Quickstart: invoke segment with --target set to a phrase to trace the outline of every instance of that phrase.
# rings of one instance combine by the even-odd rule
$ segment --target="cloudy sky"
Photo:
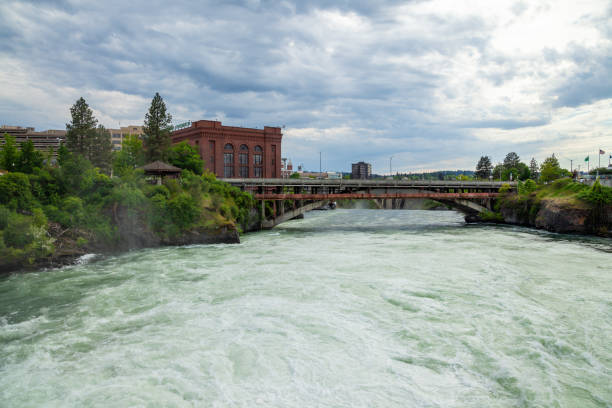
[[[473,169],[480,155],[490,155],[496,163],[510,151],[516,151],[527,163],[533,155],[539,162],[554,152],[568,168],[570,158],[581,162],[588,153],[595,161],[597,149],[612,150],[612,3],[608,0],[553,1],[436,0],[278,1],[256,0],[199,1],[165,0],[96,1],[56,0],[22,1],[2,0],[0,4],[0,124],[62,129],[70,119],[69,108],[81,95],[87,100],[101,123],[108,127],[142,123],[154,92],[160,92],[177,124],[186,120],[217,119],[228,125],[255,127],[284,125],[283,155],[316,171],[321,151],[324,169],[350,171],[350,163],[361,160],[372,162],[374,172],[389,172],[389,159],[392,155],[393,172],[429,169]]]

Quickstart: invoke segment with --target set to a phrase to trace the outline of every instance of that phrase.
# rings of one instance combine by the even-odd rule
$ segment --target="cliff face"
[[[537,203],[529,202],[519,205],[502,204],[500,211],[506,224],[522,225],[559,233],[568,233],[591,234],[609,235],[609,231],[612,231],[612,208],[607,208],[601,220],[595,220],[593,209],[585,205],[581,205],[561,200],[552,200],[544,199]]]

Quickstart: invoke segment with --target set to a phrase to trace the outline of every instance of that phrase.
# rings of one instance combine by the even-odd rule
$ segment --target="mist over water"
[[[465,225],[462,216],[456,212],[336,210],[309,213],[304,220],[291,221],[272,230],[244,235],[241,244],[180,247],[136,251],[60,269],[0,277],[0,406],[82,407],[86,406],[271,407],[612,407],[612,245],[609,240],[543,233],[521,228]]]

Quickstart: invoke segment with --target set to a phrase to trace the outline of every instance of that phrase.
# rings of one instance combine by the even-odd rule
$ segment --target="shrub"
[[[31,186],[27,175],[15,172],[13,173],[9,173],[1,177],[0,178],[0,204],[3,204],[14,210],[30,210],[33,203],[33,197],[31,191]]]
[[[200,210],[189,193],[183,192],[170,199],[167,203],[168,212],[171,219],[174,224],[183,230],[187,228],[197,220],[200,214]]]
[[[3,206],[0,205],[0,230],[2,230],[6,228],[8,224],[9,220],[11,216],[11,211],[7,208]]]
[[[22,216],[15,214],[15,216],[10,219],[7,226],[4,231],[3,235],[4,241],[7,246],[18,248],[22,248],[33,242],[34,236],[31,231],[32,223],[29,217]]]

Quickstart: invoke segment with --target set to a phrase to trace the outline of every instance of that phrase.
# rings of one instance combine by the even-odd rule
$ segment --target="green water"
[[[612,407],[612,244],[607,240],[550,234],[520,228],[464,225],[461,215],[451,212],[338,210],[308,214],[307,219],[289,222],[273,230],[245,235],[240,245],[215,245],[144,250],[87,262],[73,267],[0,277],[0,406],[5,407],[410,407]]]

